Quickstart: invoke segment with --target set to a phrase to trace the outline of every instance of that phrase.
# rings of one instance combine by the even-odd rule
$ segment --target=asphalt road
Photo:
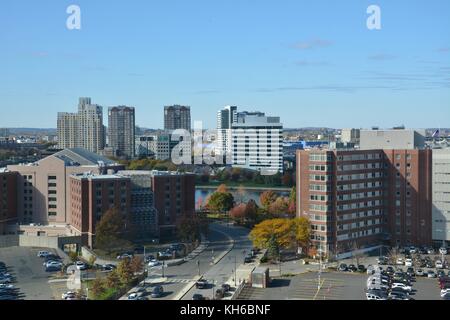
[[[155,299],[171,300],[179,298],[181,294],[185,293],[183,299],[190,300],[197,291],[194,287],[197,280],[200,276],[208,280],[213,280],[217,282],[219,286],[224,283],[233,275],[233,271],[235,267],[235,256],[237,266],[243,263],[244,255],[244,249],[247,253],[251,250],[252,245],[248,238],[249,230],[241,227],[229,226],[225,224],[215,223],[210,226],[207,238],[209,242],[209,246],[201,253],[197,257],[178,266],[164,267],[164,274],[165,282],[161,283],[166,293],[160,298]],[[162,267],[149,268],[150,278],[163,277],[163,272]],[[147,294],[145,296],[150,300],[155,300]],[[147,288],[147,292],[151,291],[152,286]],[[211,289],[209,293],[211,297],[213,293]]]
[[[53,294],[51,286],[48,282],[52,274],[46,273],[42,264],[43,260],[37,256],[38,251],[46,250],[44,249],[36,249],[20,247],[10,247],[8,248],[0,248],[0,261],[3,261],[9,268],[9,272],[16,278],[16,282],[12,284],[19,289],[20,294],[19,298],[26,300],[49,300],[53,299]]]
[[[226,252],[230,250],[217,264],[211,266],[203,275],[203,279],[207,280],[211,285],[206,289],[196,289],[194,286],[183,298],[183,300],[192,300],[193,294],[201,294],[205,297],[213,298],[215,288],[219,287],[226,282],[229,278],[233,276],[235,268],[243,264],[245,255],[251,251],[252,247],[252,243],[249,239],[249,230],[241,227],[229,226],[225,224],[214,224],[211,227],[215,234],[222,234],[222,236],[226,236],[229,240],[225,242],[225,247],[222,245],[218,246]],[[219,258],[220,256],[217,249],[215,249],[215,258]],[[234,245],[231,250],[230,240],[234,240]],[[211,257],[211,248],[209,248],[209,254]]]

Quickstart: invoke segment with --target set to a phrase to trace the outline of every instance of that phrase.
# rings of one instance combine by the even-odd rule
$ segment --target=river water
[[[245,193],[241,195],[237,190],[229,190],[233,195],[236,202],[247,202],[250,200],[254,200],[259,207],[260,205],[260,196],[265,190],[249,190],[245,191]],[[205,204],[206,199],[213,193],[217,190],[213,189],[208,189],[196,188],[195,196],[196,204],[196,209],[198,209],[200,199],[203,204]],[[276,191],[274,192],[280,196],[289,196],[290,192]]]

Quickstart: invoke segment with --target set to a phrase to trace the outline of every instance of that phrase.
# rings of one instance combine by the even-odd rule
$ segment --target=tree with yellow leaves
[[[251,232],[250,237],[255,247],[268,249],[269,253],[269,256],[273,257],[278,256],[280,248],[287,248],[294,244],[296,240],[295,225],[291,219],[272,219],[270,220],[266,220],[255,226]]]

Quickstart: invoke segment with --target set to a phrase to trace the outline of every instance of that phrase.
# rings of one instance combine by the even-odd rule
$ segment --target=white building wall
[[[449,246],[450,244],[450,149],[435,149],[433,152],[433,188],[432,192],[433,208],[432,212],[433,216],[433,241],[441,241],[445,240]]]

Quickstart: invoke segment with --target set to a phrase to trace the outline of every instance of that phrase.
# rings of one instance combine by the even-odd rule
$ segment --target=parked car
[[[395,272],[394,268],[392,266],[388,266],[390,267],[387,267],[386,272],[389,274],[394,274]]]
[[[388,263],[388,259],[387,258],[383,256],[384,257],[381,257],[377,258],[377,264],[380,265],[386,265]]]
[[[46,266],[45,271],[48,272],[56,272],[61,271],[62,267],[62,264],[61,266],[55,265],[51,265],[53,266]]]
[[[153,260],[149,262],[148,265],[150,267],[156,267],[162,264],[161,263],[161,262],[157,260]]]
[[[208,282],[205,280],[200,280],[196,282],[196,288],[199,289],[206,289],[208,285]]]
[[[137,300],[140,295],[139,293],[135,292],[133,293],[132,293],[128,296],[128,300]]]
[[[442,246],[439,250],[440,254],[445,255],[449,254],[448,253],[448,252],[447,248],[443,247]]]
[[[71,291],[69,291],[62,294],[62,299],[64,300],[68,300],[68,298],[76,298],[76,293]]]
[[[149,255],[145,257],[145,260],[147,263],[153,261],[151,260],[156,260],[156,257],[153,255]]]
[[[418,252],[417,248],[416,248],[412,246],[412,247],[409,248],[409,253],[412,254],[416,254]]]
[[[101,266],[102,271],[112,271],[116,269],[117,267],[115,265],[111,264],[106,264]]]
[[[252,257],[248,256],[247,255],[244,259],[244,263],[246,264],[254,262],[253,261]]]
[[[406,273],[409,277],[413,277],[415,276],[415,272],[413,267],[409,267],[406,272]]]
[[[439,260],[438,259],[435,263],[436,270],[437,269],[443,269],[443,263]]]
[[[404,261],[403,258],[399,258],[396,260],[396,264],[399,265],[404,265]]]
[[[365,294],[367,295],[366,296],[367,300],[387,300],[388,298],[388,296],[387,295],[379,294],[369,292]]]
[[[399,291],[392,291],[389,295],[389,299],[392,300],[410,300],[411,298],[406,293]]]
[[[428,254],[431,255],[435,254],[435,250],[433,248],[429,248],[427,251]]]
[[[351,272],[355,272],[359,270],[358,269],[355,265],[351,264],[348,266],[348,270]]]
[[[87,264],[85,264],[85,263],[81,261],[77,261],[75,264],[77,269],[81,271],[89,269],[88,268]]]
[[[410,258],[409,258],[405,260],[405,266],[408,267],[412,267],[413,265],[413,260]]]
[[[192,300],[197,301],[202,301],[206,299],[202,296],[204,295],[198,294],[194,294]]]
[[[155,287],[154,287],[151,293],[151,297],[154,298],[158,298],[162,297],[162,296],[164,292],[164,290],[162,286],[157,286]]]
[[[344,272],[348,271],[348,266],[345,264],[340,264],[339,268],[338,269],[339,271]]]
[[[231,286],[228,284],[222,284],[221,288],[223,289],[225,293],[229,292],[231,290]]]
[[[225,294],[224,290],[220,288],[221,289],[217,289],[215,293],[215,300],[220,300],[224,298]]]
[[[366,272],[367,269],[366,268],[364,265],[358,265],[357,270],[362,273]]]
[[[132,259],[133,257],[133,255],[128,253],[124,253],[126,254],[119,255],[117,256],[117,260]]]
[[[43,258],[44,258],[50,255],[51,253],[47,251],[39,251],[37,255],[38,257]]]
[[[428,270],[427,273],[427,277],[430,278],[435,278],[437,277],[436,273],[432,270]]]
[[[392,289],[397,288],[403,289],[405,291],[410,292],[412,291],[412,287],[404,284],[402,283],[396,282],[392,284]]]
[[[172,252],[167,251],[163,251],[158,253],[158,258],[161,259],[171,259],[173,256]]]
[[[370,264],[367,268],[366,273],[369,275],[371,275],[375,273],[375,267],[374,267],[371,265]]]
[[[61,262],[57,261],[50,261],[46,263],[45,262],[45,266],[46,268],[51,267],[56,267],[60,269],[62,268],[63,264]]]

